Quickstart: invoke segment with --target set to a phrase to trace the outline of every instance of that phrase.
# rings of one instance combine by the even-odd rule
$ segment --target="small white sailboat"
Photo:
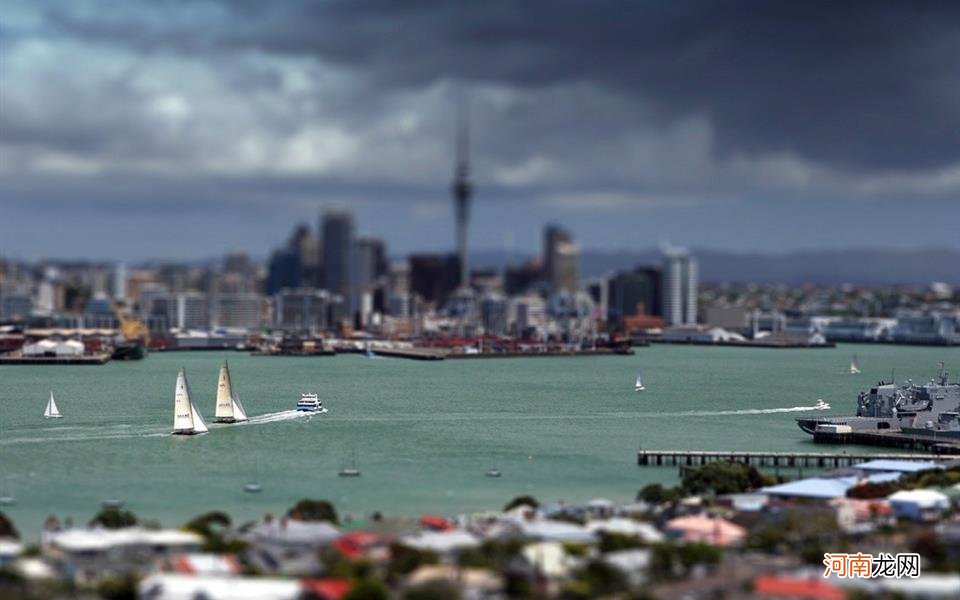
[[[255,482],[250,482],[245,484],[243,490],[247,493],[258,493],[262,491],[262,487],[259,483]]]
[[[849,374],[860,374],[861,372],[858,360],[856,355],[854,355],[851,360],[849,367]]]
[[[58,408],[52,391],[51,390],[48,402],[45,409],[43,416],[46,418],[62,418],[63,416],[60,412]]]
[[[352,457],[351,465],[349,467],[345,467],[340,470],[338,474],[341,477],[357,477],[361,475],[361,473],[357,466],[357,457],[356,450],[354,450]]]
[[[642,373],[638,373],[635,384],[635,390],[636,392],[640,392],[645,390],[645,387],[642,381]]]
[[[228,366],[226,360],[220,367],[218,379],[218,384],[215,415],[214,422],[219,423],[235,423],[247,421],[248,418],[238,396],[233,388]]]
[[[193,435],[207,433],[208,429],[202,417],[190,397],[190,389],[183,369],[179,370],[175,391],[175,410],[173,435]]]

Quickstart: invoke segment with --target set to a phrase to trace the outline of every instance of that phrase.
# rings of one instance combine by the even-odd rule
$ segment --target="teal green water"
[[[302,497],[329,498],[341,512],[361,516],[375,510],[394,515],[453,514],[499,507],[512,496],[528,492],[543,500],[578,501],[600,496],[627,502],[645,482],[674,480],[675,469],[636,467],[636,448],[815,450],[808,437],[795,426],[794,418],[808,414],[850,414],[858,391],[896,368],[898,378],[932,378],[939,360],[960,369],[960,349],[852,345],[820,350],[774,350],[654,345],[630,357],[509,359],[428,362],[343,356],[319,358],[252,357],[241,353],[154,353],[147,360],[94,367],[0,366],[0,492],[15,495],[17,504],[2,508],[23,532],[34,536],[49,513],[86,522],[105,497],[116,497],[141,516],[174,526],[207,509],[224,509],[240,520],[280,512]],[[185,366],[196,403],[209,422],[213,413],[218,364],[230,360],[234,384],[254,422],[241,425],[211,425],[211,434],[192,437],[170,436],[176,369]],[[325,416],[292,417],[288,412],[303,391],[317,391],[330,410]],[[50,422],[40,416],[51,388],[66,418]],[[336,473],[356,450],[362,478],[339,478]],[[772,409],[812,406],[818,397],[831,402],[833,410],[820,412],[776,412]],[[853,377],[844,371],[855,351],[864,373]],[[244,494],[242,486],[253,478],[264,486],[261,495]],[[648,392],[635,394],[632,383],[641,367]],[[499,480],[483,476],[494,465],[504,473]]]

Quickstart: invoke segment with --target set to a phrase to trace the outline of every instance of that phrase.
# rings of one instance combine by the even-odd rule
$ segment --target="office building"
[[[350,281],[351,261],[354,245],[354,225],[352,213],[345,211],[335,211],[331,210],[324,213],[321,224],[322,239],[321,243],[323,260],[323,288],[346,299],[350,298],[351,294]]]
[[[697,263],[686,249],[669,247],[664,249],[662,298],[663,298],[663,316],[666,324],[670,326],[693,325],[697,324],[697,314],[698,274]]]
[[[662,316],[661,301],[661,272],[658,268],[646,267],[639,267],[631,271],[618,272],[608,280],[608,297],[607,320],[618,325],[623,323],[623,319],[635,316]]]

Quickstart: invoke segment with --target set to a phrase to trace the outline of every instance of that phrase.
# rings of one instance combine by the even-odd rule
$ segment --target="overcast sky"
[[[285,239],[298,220],[315,224],[322,206],[352,206],[361,233],[385,236],[392,253],[453,248],[452,204],[449,193],[458,98],[469,98],[476,193],[470,230],[470,247],[533,252],[545,221],[565,223],[585,248],[647,248],[662,241],[721,249],[781,252],[798,248],[960,246],[960,4],[953,2],[876,2],[449,1],[83,1],[5,0],[0,11],[0,255],[128,259],[208,257],[239,248],[261,256]]]

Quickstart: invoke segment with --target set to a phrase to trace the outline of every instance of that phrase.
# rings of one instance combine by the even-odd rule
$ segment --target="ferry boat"
[[[300,412],[322,413],[326,413],[327,410],[319,399],[317,393],[302,393],[301,398],[296,405],[296,410]]]
[[[820,410],[826,410],[831,408],[829,403],[825,402],[822,398],[817,400],[815,405],[815,409]]]

